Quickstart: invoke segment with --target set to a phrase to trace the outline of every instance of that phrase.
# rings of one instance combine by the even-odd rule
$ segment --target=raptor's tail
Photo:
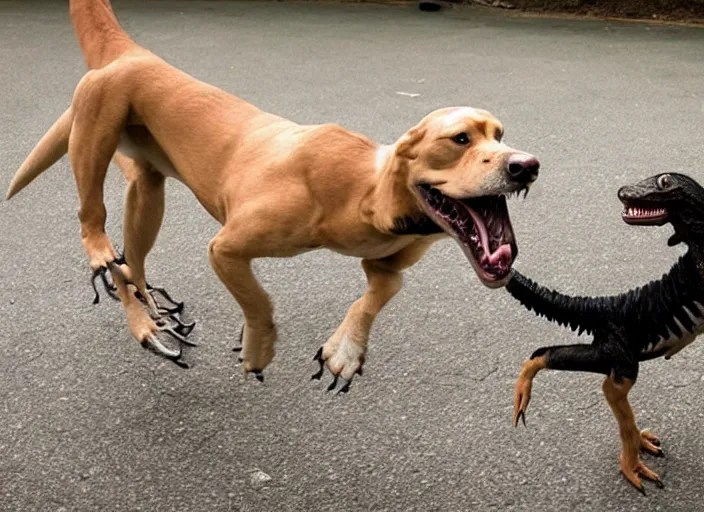
[[[533,311],[538,315],[564,326],[568,326],[574,331],[591,333],[599,326],[607,322],[615,310],[610,305],[611,297],[571,297],[549,289],[534,282],[514,269],[510,280],[506,286],[506,290],[526,308]]]
[[[70,13],[73,26],[87,65],[91,69],[96,69],[105,66],[136,45],[122,28],[114,14],[109,0],[70,0]]]
[[[72,109],[68,108],[53,125],[39,142],[17,171],[13,178],[6,195],[6,199],[10,199],[30,183],[38,176],[68,152],[68,144],[73,118]]]

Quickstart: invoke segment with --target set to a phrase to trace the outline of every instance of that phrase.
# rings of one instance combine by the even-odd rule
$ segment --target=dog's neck
[[[427,217],[420,207],[419,200],[410,190],[408,185],[409,159],[398,155],[395,145],[378,146],[375,161],[375,185],[366,198],[363,210],[377,230],[384,233],[399,235],[426,235],[439,232],[439,228]]]

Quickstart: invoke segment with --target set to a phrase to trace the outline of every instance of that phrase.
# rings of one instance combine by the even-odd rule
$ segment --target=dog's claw
[[[94,271],[91,278],[91,284],[93,288],[95,295],[93,302],[93,304],[98,304],[100,300],[100,296],[97,288],[96,281],[99,276],[108,296],[117,301],[121,301],[119,297],[116,293],[116,288],[114,284],[109,281],[107,277],[108,271],[108,267],[100,267]]]
[[[176,315],[169,315],[169,319],[174,321],[177,325],[173,329],[183,337],[187,337],[192,331],[197,322],[185,323]]]
[[[162,320],[157,322],[157,326],[161,332],[168,334],[181,343],[190,346],[197,346],[196,344],[188,340],[182,335],[175,330],[167,321]]]
[[[521,420],[525,428],[526,427],[527,428],[525,416],[525,413],[522,409],[518,414],[515,421],[515,425],[517,428],[519,419]]]
[[[337,394],[345,394],[350,391],[349,390],[351,382],[341,377],[341,382],[342,380],[343,384],[338,391]]]
[[[323,349],[321,346],[313,358],[313,361],[318,361],[320,365],[319,371],[311,376],[311,380],[320,380],[324,372],[324,361],[322,357]]]
[[[341,385],[335,394],[345,394],[349,392],[352,379],[348,380],[343,377],[339,374],[333,374],[333,380],[327,388],[327,393],[336,389],[339,381],[341,381]],[[320,347],[314,356],[312,361],[317,361],[319,364],[319,370],[311,376],[311,380],[320,380],[324,374],[325,366],[325,361],[323,358],[323,347]],[[354,372],[359,375],[362,375],[362,368],[360,367]]]
[[[241,329],[239,337],[239,346],[237,346],[233,347],[232,351],[235,352],[241,352],[243,348],[243,338],[245,326],[244,323],[241,328]],[[240,357],[240,361],[241,363],[241,359]]]
[[[156,336],[151,336],[142,342],[142,346],[146,349],[148,349],[161,356],[173,362],[182,368],[187,369],[191,366],[188,363],[180,359],[182,354],[180,347],[178,350],[168,348],[160,342]]]
[[[158,293],[165,299],[173,305],[173,307],[164,306],[160,306],[160,308],[168,312],[169,314],[180,313],[183,311],[184,306],[184,302],[177,302],[173,300],[166,290],[162,287],[156,287],[152,286],[148,283],[146,283],[147,291],[151,293],[151,294],[154,299],[154,293]]]

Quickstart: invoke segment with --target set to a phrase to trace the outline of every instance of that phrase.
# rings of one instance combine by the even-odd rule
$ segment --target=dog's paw
[[[233,349],[235,351],[240,353],[238,360],[242,365],[245,375],[252,373],[258,381],[262,382],[264,379],[263,371],[273,359],[275,352],[274,346],[277,338],[276,327],[272,324],[269,329],[259,330],[250,329],[245,323],[240,333],[240,346]]]
[[[312,379],[318,380],[322,377],[325,367],[333,374],[333,380],[326,390],[333,391],[338,385],[339,381],[342,381],[337,393],[344,393],[348,392],[352,380],[355,374],[362,375],[362,369],[366,355],[366,349],[364,345],[355,342],[346,335],[338,337],[335,335],[319,349],[314,358],[320,365],[319,371],[312,375]]]

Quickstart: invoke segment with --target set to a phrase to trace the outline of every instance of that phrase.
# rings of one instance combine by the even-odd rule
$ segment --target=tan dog
[[[180,349],[169,348],[160,341],[159,333],[188,334],[175,312],[161,308],[145,279],[145,259],[160,229],[164,208],[164,179],[172,176],[189,187],[206,210],[224,226],[207,247],[211,265],[242,308],[245,319],[241,355],[244,371],[263,379],[261,372],[272,360],[277,336],[270,299],[252,274],[251,260],[263,257],[291,257],[320,247],[360,258],[368,280],[367,292],[353,304],[341,325],[319,351],[317,358],[331,373],[344,379],[344,392],[355,373],[361,373],[371,324],[381,309],[402,287],[401,271],[417,262],[433,242],[448,234],[457,239],[484,285],[503,287],[517,252],[506,206],[506,195],[526,189],[537,178],[539,164],[535,157],[502,144],[503,125],[488,112],[467,107],[442,109],[429,114],[391,146],[379,146],[365,137],[335,125],[303,126],[260,110],[245,101],[191,77],[134,43],[118,24],[108,0],[70,0],[71,18],[90,72],[78,84],[70,107],[47,132],[15,175],[6,197],[10,198],[68,152],[79,192],[82,241],[95,277],[99,275],[110,289],[106,276],[108,269],[125,310],[130,330],[140,343],[173,360],[180,358]],[[128,179],[124,225],[124,259],[119,257],[105,231],[104,178],[112,158]]]

